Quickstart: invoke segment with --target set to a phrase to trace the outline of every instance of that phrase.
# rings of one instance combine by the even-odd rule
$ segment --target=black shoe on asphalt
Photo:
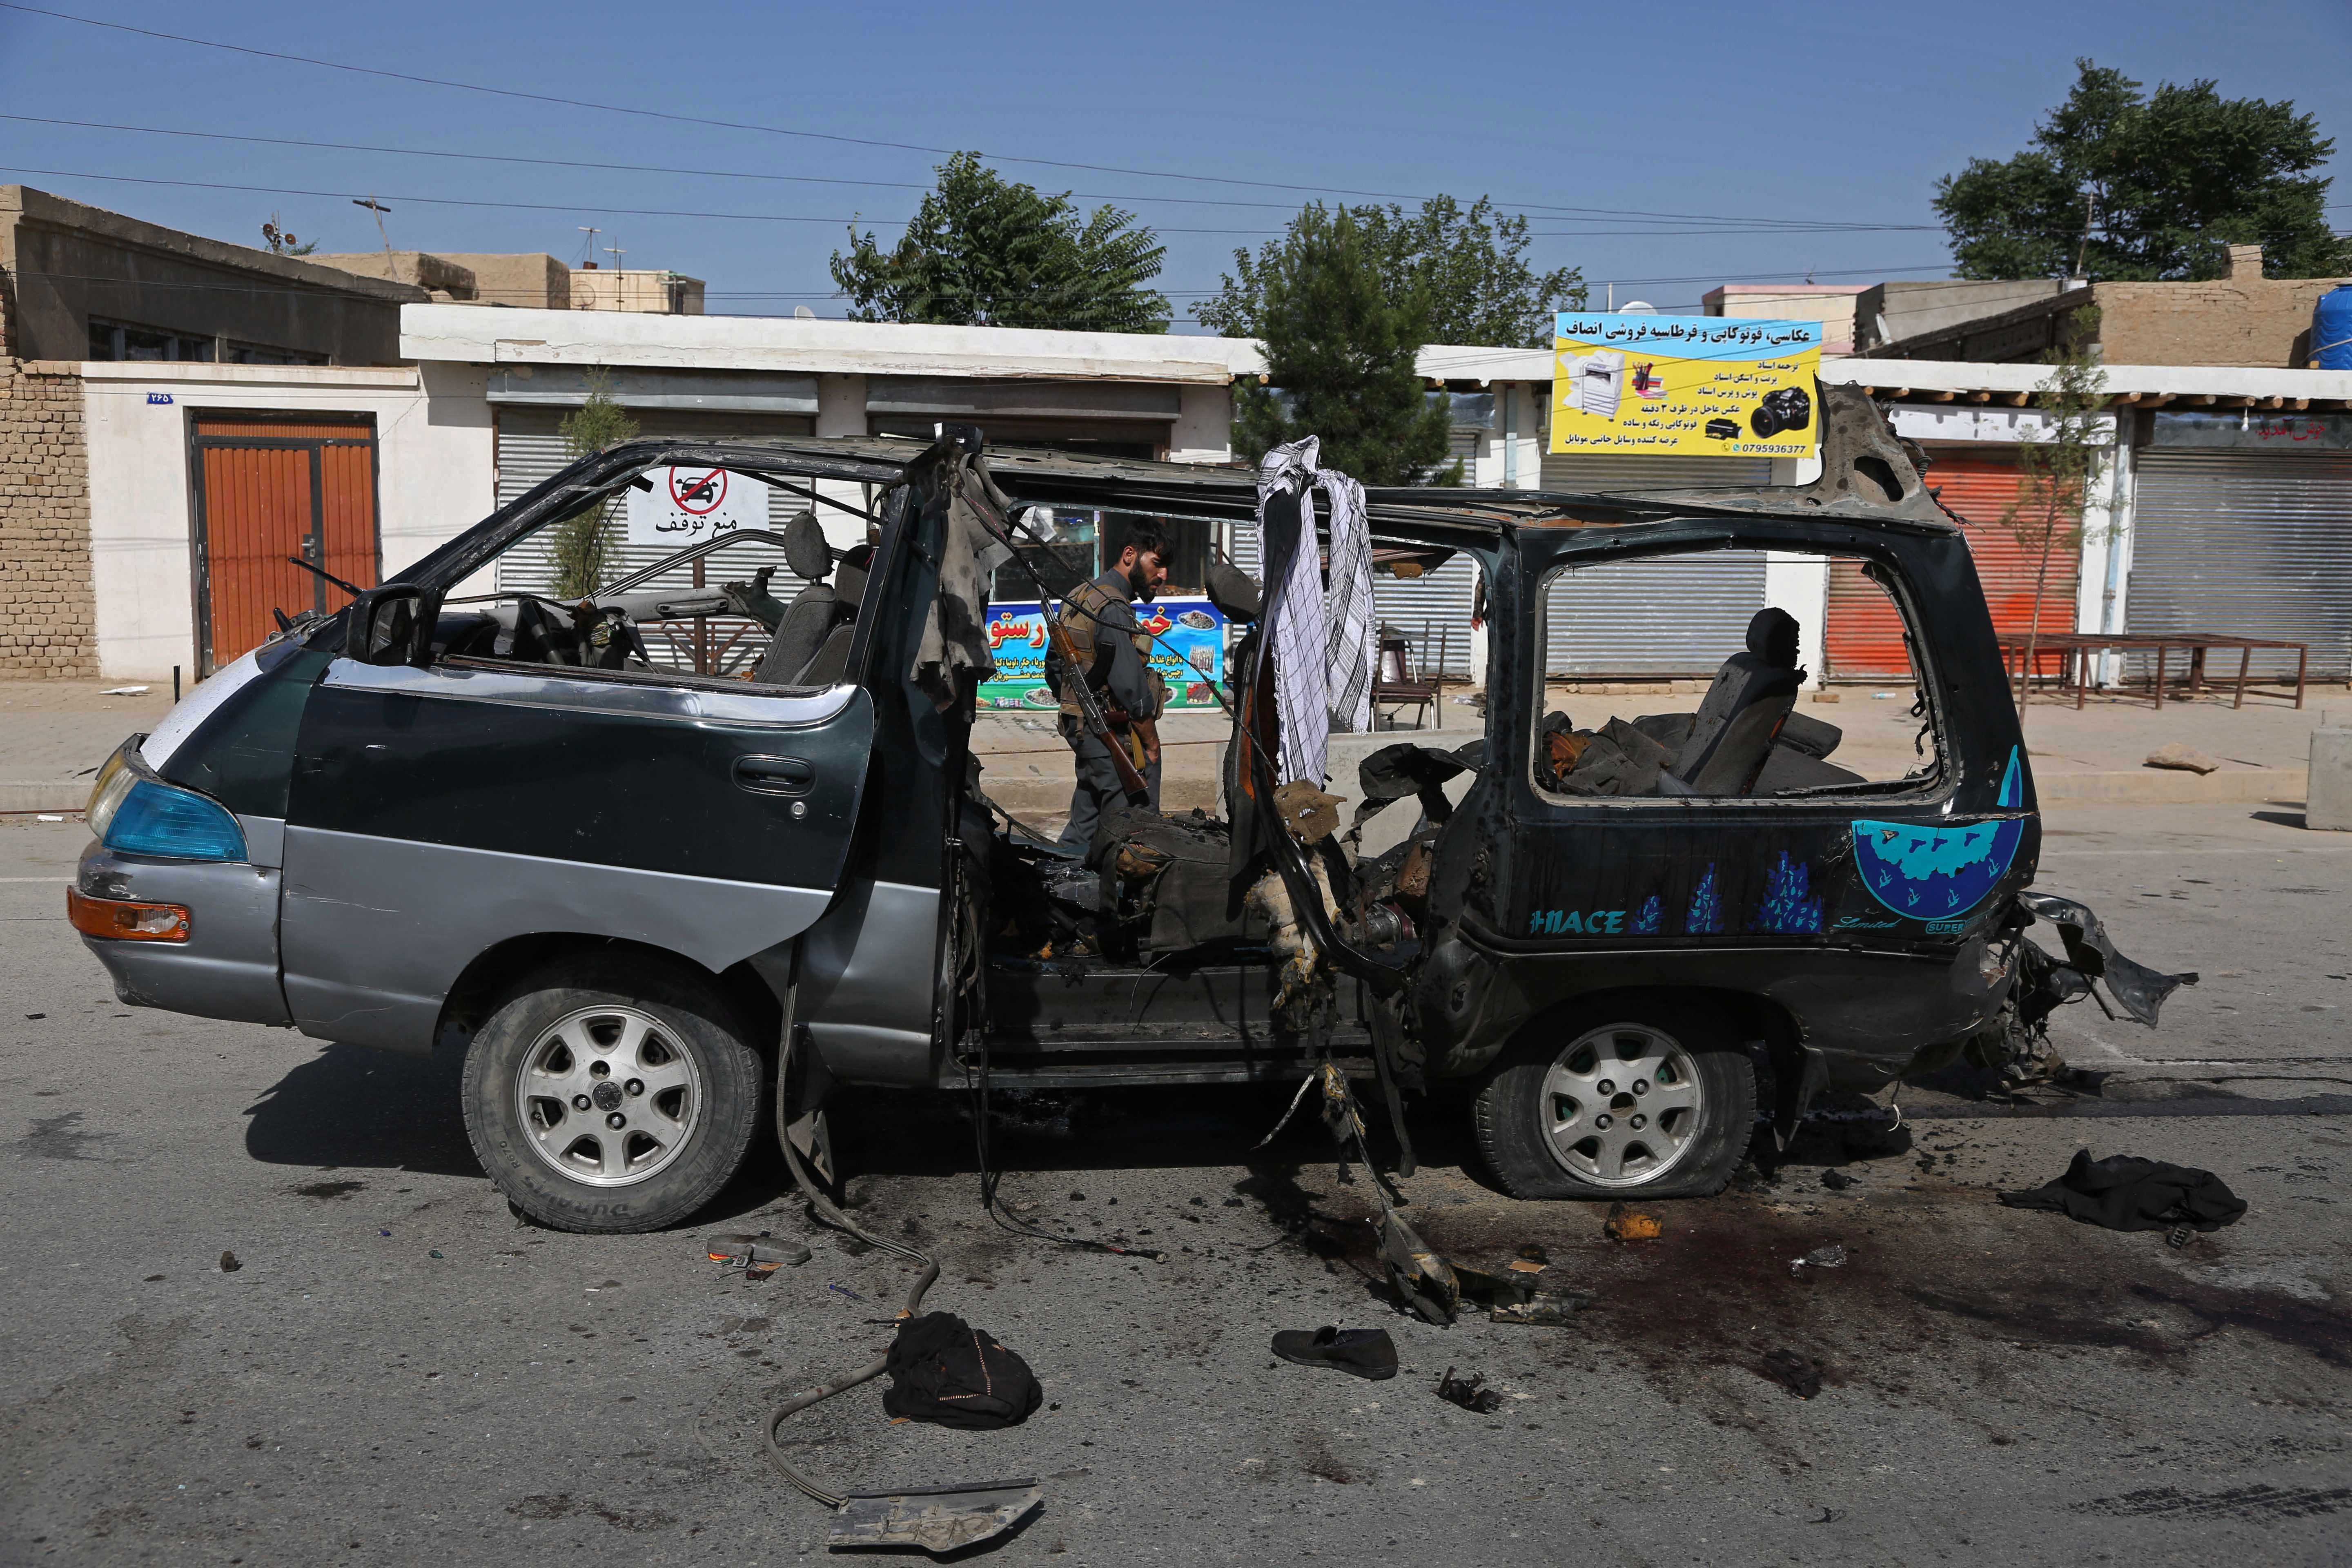
[[[1395,1346],[1385,1330],[1342,1330],[1328,1326],[1314,1331],[1283,1331],[1273,1335],[1272,1349],[1277,1356],[1299,1364],[1331,1367],[1370,1380],[1384,1380],[1395,1376],[1399,1366]]]

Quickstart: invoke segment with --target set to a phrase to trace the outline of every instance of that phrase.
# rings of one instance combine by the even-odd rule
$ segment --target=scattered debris
[[[1778,1349],[1765,1353],[1759,1369],[1761,1375],[1783,1386],[1795,1397],[1809,1400],[1818,1395],[1822,1386],[1821,1365],[1790,1350]]]
[[[1272,1336],[1273,1353],[1297,1364],[1330,1367],[1369,1380],[1385,1380],[1395,1376],[1400,1363],[1394,1344],[1385,1329],[1339,1329],[1328,1325],[1314,1331],[1281,1331]]]
[[[934,1488],[891,1493],[848,1493],[827,1525],[827,1547],[911,1546],[936,1555],[955,1552],[1002,1533],[1042,1502],[1042,1488],[1033,1481],[1015,1481],[991,1488]]]
[[[47,1015],[41,1012],[26,1013],[25,1016],[27,1020],[36,1021],[45,1019]]]
[[[37,815],[36,820],[42,823],[62,823],[67,819],[62,814],[54,814],[41,813]]]
[[[437,1249],[430,1249],[428,1255],[432,1259],[445,1259],[445,1254]]]
[[[726,1234],[709,1237],[705,1244],[707,1258],[756,1279],[763,1279],[785,1265],[796,1267],[808,1261],[814,1255],[809,1247],[795,1242],[775,1240],[765,1231],[756,1234]]]
[[[1576,1314],[1592,1306],[1592,1298],[1581,1292],[1563,1291],[1538,1291],[1523,1302],[1495,1304],[1490,1310],[1490,1321],[1495,1322],[1535,1326],[1563,1326]]]
[[[220,1270],[225,1273],[232,1273],[239,1270],[243,1266],[233,1251],[225,1249],[220,1256],[218,1266]]]
[[[1458,1379],[1450,1365],[1442,1376],[1436,1391],[1439,1397],[1476,1414],[1490,1414],[1501,1408],[1506,1401],[1500,1391],[1484,1387],[1484,1377],[1475,1373]]]
[[[1462,1292],[1458,1276],[1453,1267],[1424,1242],[1387,1205],[1383,1195],[1383,1215],[1380,1225],[1381,1254],[1390,1282],[1406,1309],[1424,1321],[1443,1326],[1454,1321]]]
[[[1518,1248],[1516,1255],[1518,1259],[1540,1267],[1548,1265],[1550,1261],[1546,1250],[1537,1244],[1527,1244]]]
[[[151,692],[152,689],[150,685],[128,685],[101,690],[100,695],[118,696],[144,695]]]
[[[1540,1273],[1546,1266],[1544,1263],[1525,1259],[1515,1259],[1505,1266],[1512,1271],[1530,1274]]]
[[[1845,1247],[1839,1244],[1829,1244],[1791,1260],[1790,1269],[1792,1278],[1801,1278],[1805,1268],[1828,1268],[1842,1267],[1847,1260],[1848,1255]]]
[[[1844,1518],[1845,1511],[1824,1506],[1822,1510],[1821,1517],[1809,1522],[1819,1524],[1833,1523]]]
[[[1830,1191],[1843,1191],[1857,1184],[1856,1179],[1836,1169],[1825,1170],[1821,1178],[1822,1184]]]
[[[2248,1207],[2212,1173],[2124,1154],[2094,1161],[2084,1148],[2078,1151],[2064,1175],[2036,1189],[1998,1194],[2005,1206],[2062,1212],[2079,1221],[2120,1230],[2170,1230],[2182,1226],[2208,1234],[2239,1219]]]
[[[830,1290],[840,1293],[854,1301],[864,1303],[865,1298],[837,1283],[829,1282],[827,1287]]]
[[[1611,1239],[1622,1242],[1656,1239],[1662,1234],[1663,1225],[1660,1219],[1646,1212],[1633,1209],[1621,1202],[1612,1205],[1604,1223],[1604,1235]]]
[[[2145,767],[2191,772],[2202,775],[2217,771],[2221,765],[2220,761],[2208,753],[2175,742],[2148,754],[2144,763]]]
[[[1042,1388],[1024,1359],[953,1313],[931,1312],[904,1320],[886,1356],[891,1384],[883,1396],[884,1410],[891,1415],[964,1429],[992,1430],[1021,1424],[1043,1404]]]

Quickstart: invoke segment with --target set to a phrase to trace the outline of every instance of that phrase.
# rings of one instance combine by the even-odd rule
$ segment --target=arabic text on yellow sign
[[[1821,322],[1561,311],[1558,317],[1549,447],[1553,453],[1809,458],[1818,449],[1819,418],[1817,379],[1822,339]]]

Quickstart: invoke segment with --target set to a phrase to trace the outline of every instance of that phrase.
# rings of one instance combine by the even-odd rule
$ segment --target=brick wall
[[[5,273],[0,271],[0,679],[95,678],[98,673],[82,379],[68,365],[17,359],[13,289]]]
[[[2099,335],[2106,363],[2124,364],[2216,365],[2302,368],[2315,303],[2336,280],[2244,279],[2190,282],[2098,282],[2095,296],[2101,311]]]

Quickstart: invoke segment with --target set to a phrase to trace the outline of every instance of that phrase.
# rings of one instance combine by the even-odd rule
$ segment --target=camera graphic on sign
[[[1804,429],[1811,422],[1811,399],[1802,388],[1784,387],[1767,394],[1750,417],[1750,427],[1759,438],[1769,438],[1786,431],[1795,431]]]

